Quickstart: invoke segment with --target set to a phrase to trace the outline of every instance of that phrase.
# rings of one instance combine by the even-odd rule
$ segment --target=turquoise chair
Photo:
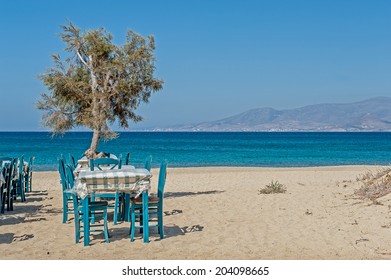
[[[16,174],[16,175],[13,181],[13,194],[15,199],[20,198],[21,202],[25,202],[26,201],[25,194],[25,182],[24,163],[24,155],[22,155],[17,162],[16,161],[14,166]]]
[[[6,187],[6,183],[7,183],[5,179],[6,179],[7,175],[7,168],[0,165],[1,174],[2,178],[3,176],[4,182],[0,182],[0,213],[4,213],[4,209],[6,200],[6,192],[7,188]]]
[[[4,213],[5,209],[5,205],[7,205],[7,211],[13,211],[13,203],[14,197],[13,192],[14,194],[13,185],[13,179],[15,176],[15,166],[17,166],[17,163],[18,159],[16,158],[5,157],[1,157],[0,160],[3,171],[4,178],[6,182],[4,186],[3,184],[2,200],[0,212]]]
[[[90,159],[90,169],[91,171],[98,170],[105,170],[109,169],[111,170],[116,168],[121,169],[122,165],[122,157],[121,155],[119,159],[109,158],[104,158]]]
[[[161,239],[165,238],[164,237],[163,216],[163,208],[164,188],[166,180],[167,168],[167,162],[163,161],[160,166],[158,181],[158,190],[157,197],[148,197],[148,208],[149,218],[148,227],[157,227]],[[138,198],[131,199],[131,205],[130,214],[131,218],[130,231],[130,241],[134,241],[135,231],[136,227],[142,231],[144,227],[142,221],[142,199],[140,195]],[[137,227],[136,223],[140,224]]]
[[[124,158],[124,165],[130,165],[130,153],[126,153],[126,156]],[[123,158],[122,155],[121,153],[121,158]]]
[[[82,205],[80,200],[75,192],[71,192],[71,197],[72,197],[74,213],[75,231],[75,242],[79,243],[81,235],[84,230],[84,225],[82,225],[84,215],[88,215],[89,219],[89,229],[88,236],[93,232],[103,232],[105,239],[106,243],[109,243],[109,234],[107,220],[107,211],[108,205],[107,201],[94,201],[96,202],[89,201],[88,206],[88,213],[85,213]],[[72,165],[65,165],[67,180],[71,188],[73,188],[74,182],[74,178]],[[93,219],[95,220],[100,218],[104,220],[102,225],[93,223],[91,223]],[[92,228],[102,227],[102,229],[94,229]]]
[[[27,172],[25,172],[25,192],[32,192],[32,176],[33,166],[33,162],[35,159],[35,157],[30,157],[28,164]]]
[[[149,171],[151,170],[152,158],[152,157],[150,154],[146,159],[145,161],[144,168],[148,170]]]
[[[65,223],[67,222],[69,213],[70,214],[74,214],[73,203],[73,199],[71,191],[71,187],[66,174],[66,168],[65,170],[66,165],[63,159],[63,158],[60,157],[59,162],[59,167],[60,179],[62,187],[63,208],[63,218],[62,222]]]
[[[114,225],[116,225],[122,214],[121,209],[121,203],[122,197],[119,191],[114,193],[96,193],[91,195],[91,200],[95,202],[95,198],[114,199],[114,204],[107,207],[114,209],[113,220]],[[90,159],[90,171],[99,170],[109,169],[111,170],[115,168],[122,169],[122,155],[119,159],[107,158]]]
[[[69,159],[69,164],[73,170],[76,168],[77,164],[77,162],[72,154],[70,154],[68,155]]]

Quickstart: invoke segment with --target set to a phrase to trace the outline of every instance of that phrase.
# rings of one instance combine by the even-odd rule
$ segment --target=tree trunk
[[[88,158],[95,158],[97,154],[97,150],[98,146],[101,136],[101,131],[96,129],[94,129],[93,136],[90,147],[85,153],[85,156]]]

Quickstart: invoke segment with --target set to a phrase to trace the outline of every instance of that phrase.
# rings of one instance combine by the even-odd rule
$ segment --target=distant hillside
[[[387,97],[378,97],[359,102],[340,104],[320,104],[307,106],[295,109],[283,110],[278,110],[271,108],[262,108],[254,109],[229,117],[219,120],[189,125],[181,125],[167,128],[161,130],[170,131],[391,131],[391,98]]]

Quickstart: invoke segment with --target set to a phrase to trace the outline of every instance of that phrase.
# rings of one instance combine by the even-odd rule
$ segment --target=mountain
[[[391,131],[391,97],[378,97],[358,102],[338,104],[322,104],[312,105],[294,109],[282,110],[278,110],[271,108],[263,108],[253,109],[233,116],[218,120],[189,125],[180,125],[163,129],[165,131],[353,131]]]

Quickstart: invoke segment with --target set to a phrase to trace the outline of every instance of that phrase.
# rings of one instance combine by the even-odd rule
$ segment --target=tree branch
[[[79,51],[78,49],[76,52],[76,53],[78,56],[81,62],[88,68],[90,68],[86,61],[84,60]]]

